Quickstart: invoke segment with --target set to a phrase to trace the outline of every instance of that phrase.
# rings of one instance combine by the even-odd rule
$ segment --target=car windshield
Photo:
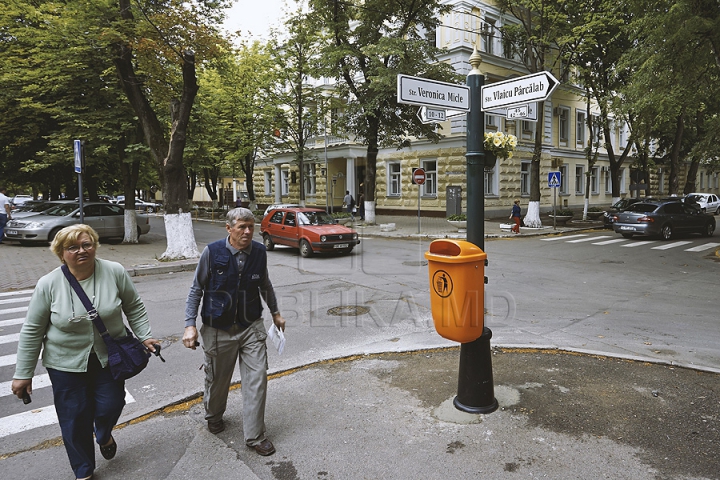
[[[336,224],[332,216],[325,212],[298,212],[298,217],[301,225],[321,225]]]
[[[65,216],[69,214],[78,209],[78,205],[70,203],[71,204],[65,204],[56,206],[51,208],[44,212],[45,215],[56,216]]]
[[[686,197],[686,201],[693,202],[699,202],[704,201],[704,197],[699,195],[689,195]]]
[[[644,203],[636,203],[629,206],[626,211],[627,212],[647,213],[655,211],[658,207],[657,205]]]

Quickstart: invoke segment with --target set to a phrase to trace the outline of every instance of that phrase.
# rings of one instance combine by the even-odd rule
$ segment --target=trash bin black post
[[[467,240],[484,250],[484,167],[485,163],[484,140],[484,114],[482,110],[481,89],[484,83],[484,75],[478,70],[482,59],[476,48],[470,58],[472,69],[467,78],[467,84],[470,88],[470,111],[467,115],[467,149],[466,153],[467,169]],[[489,328],[484,327],[482,336],[473,342],[461,343],[458,385],[458,393],[453,403],[457,409],[470,413],[491,413],[499,407],[494,395],[494,390],[490,344],[492,333]],[[479,315],[485,315],[482,310]]]

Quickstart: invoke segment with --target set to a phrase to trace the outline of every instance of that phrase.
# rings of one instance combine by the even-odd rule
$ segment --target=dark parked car
[[[699,210],[676,199],[675,200],[653,201],[647,201],[636,203],[614,216],[613,223],[614,231],[626,238],[630,238],[636,235],[647,236],[659,236],[666,241],[677,233],[698,233],[708,237],[713,235],[716,225],[714,217],[703,213]]]
[[[273,250],[276,244],[299,248],[301,256],[308,257],[317,252],[349,253],[360,242],[356,230],[337,224],[334,218],[322,209],[297,207],[299,208],[283,208],[272,210],[263,218],[260,229],[266,250]]]

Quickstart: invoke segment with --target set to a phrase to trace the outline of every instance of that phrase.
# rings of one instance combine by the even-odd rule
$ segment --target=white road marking
[[[598,242],[593,243],[593,245],[605,245],[623,242],[627,242],[627,239],[621,238],[615,238],[615,239]]]
[[[14,303],[29,302],[31,298],[30,296],[26,296],[28,297],[23,297],[4,299],[0,299],[0,305]]]
[[[44,388],[51,386],[51,383],[48,374],[43,374],[39,375],[35,375],[32,380],[33,393],[39,389]],[[12,395],[11,385],[13,381],[7,381],[5,382],[0,382],[0,396],[8,396]]]
[[[573,238],[581,237],[585,237],[588,235],[586,234],[578,234],[576,235],[562,236],[546,238],[540,239],[543,241],[548,241],[565,240]]]
[[[568,241],[567,243],[578,243],[591,241],[601,239],[608,238],[612,238],[609,236],[600,236],[596,237],[584,238]]]
[[[19,333],[15,333],[17,334],[12,334],[0,336],[0,344],[3,344],[17,342],[19,341]]]
[[[4,292],[0,292],[0,297],[10,296],[19,295],[25,295],[32,294],[34,290],[17,290],[19,291]]]
[[[652,249],[665,250],[685,245],[692,243],[693,242],[687,241],[680,241],[653,247],[651,247]]]
[[[21,317],[17,318],[5,320],[0,321],[0,327],[4,327],[9,326],[21,324],[24,322],[24,317]]]
[[[655,241],[640,241],[629,244],[621,245],[623,247],[636,247],[645,245],[653,243],[655,243]]]
[[[0,367],[17,364],[16,363],[17,359],[17,355],[15,354],[10,354],[12,355],[8,355],[0,356]]]
[[[0,310],[0,314],[13,314],[17,313],[26,312],[28,309],[28,307],[16,307],[18,308],[13,308]]]
[[[720,246],[720,243],[709,243],[701,245],[691,248],[684,250],[686,251],[695,252],[699,252],[703,251]]]

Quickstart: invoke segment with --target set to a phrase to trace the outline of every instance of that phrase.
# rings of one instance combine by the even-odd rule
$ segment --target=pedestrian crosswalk
[[[0,292],[0,438],[45,426],[57,424],[57,417],[53,403],[50,379],[45,369],[39,366],[33,379],[33,392],[31,404],[25,405],[12,394],[11,386],[14,367],[17,362],[17,346],[24,316],[19,316],[27,312],[33,290],[22,290],[10,292]],[[136,401],[126,389],[126,403],[132,403]]]
[[[711,241],[706,238],[692,238],[687,240],[668,242],[653,240],[641,240],[620,238],[610,235],[595,235],[585,233],[581,234],[565,235],[543,238],[541,240],[547,242],[560,242],[572,244],[589,243],[593,245],[603,246],[612,245],[627,248],[632,248],[647,247],[653,250],[661,250],[681,249],[688,252],[703,252],[720,247],[720,243]]]

